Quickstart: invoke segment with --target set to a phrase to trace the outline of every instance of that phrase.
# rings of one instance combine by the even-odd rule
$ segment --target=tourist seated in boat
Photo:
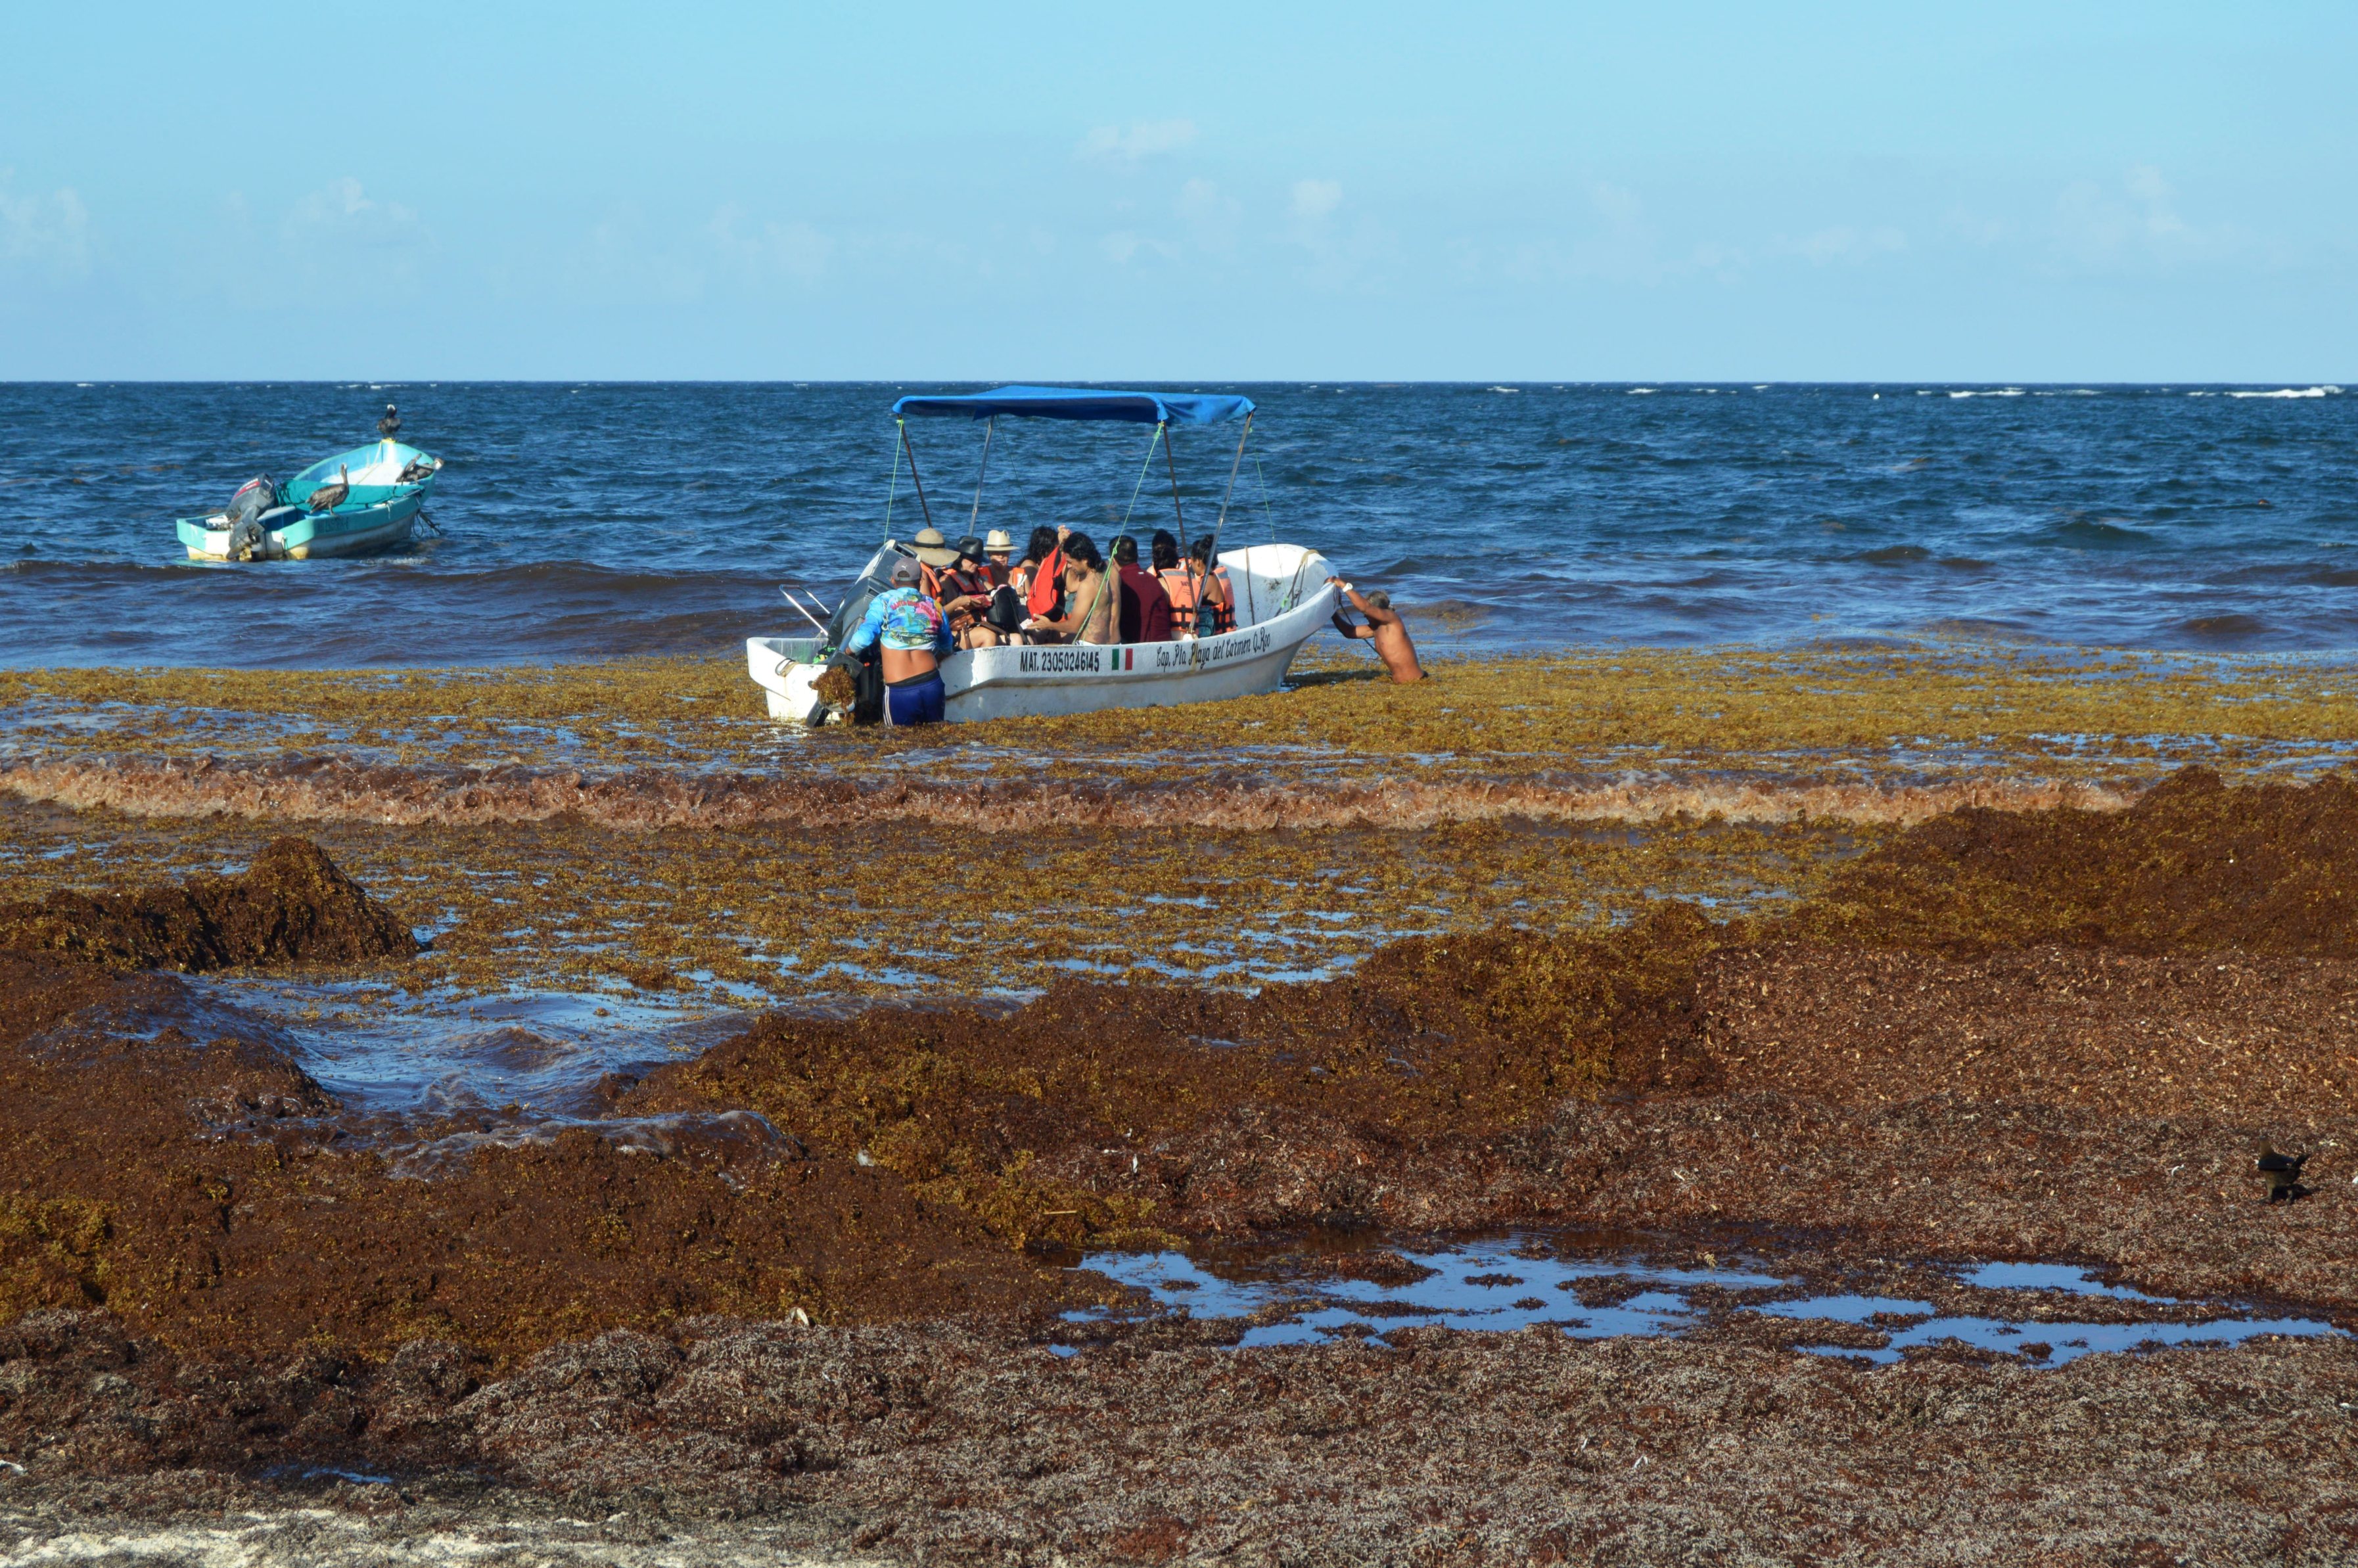
[[[1197,583],[1196,630],[1198,636],[1206,636],[1236,629],[1235,597],[1227,569],[1213,559],[1214,540],[1207,535],[1194,540],[1189,551],[1189,564]]]
[[[1062,557],[1059,550],[1060,530],[1044,524],[1033,528],[1022,560],[1013,568],[1010,582],[1024,599],[1028,617],[1053,618],[1062,614]]]
[[[1179,543],[1168,530],[1157,529],[1151,537],[1150,546],[1153,573],[1170,603],[1174,636],[1192,636],[1195,633],[1198,575],[1194,561],[1183,562]]]
[[[994,588],[1011,584],[1013,545],[1011,535],[1002,529],[990,530],[983,543],[985,568]]]
[[[1336,629],[1347,639],[1370,641],[1393,681],[1406,685],[1428,678],[1422,670],[1402,618],[1391,609],[1389,594],[1379,589],[1364,595],[1338,577],[1329,580],[1367,620],[1367,625],[1356,624],[1339,609],[1332,618]]]
[[[993,588],[983,555],[983,540],[970,535],[958,542],[953,565],[937,572],[928,569],[930,579],[924,584],[942,609],[961,648],[997,647],[1004,639],[1001,631],[990,622]]]
[[[881,643],[882,672],[885,683],[883,718],[886,724],[902,727],[942,721],[946,696],[938,662],[954,648],[954,637],[940,607],[920,582],[924,568],[916,559],[896,557],[891,569],[891,587],[874,597],[860,622],[843,644],[844,652],[856,655]]]
[[[1158,579],[1140,567],[1138,545],[1133,537],[1121,535],[1113,542],[1113,557],[1120,590],[1120,641],[1125,643],[1168,642],[1172,636],[1172,605]]]
[[[1088,535],[1060,527],[1056,532],[1057,546],[1053,558],[1062,560],[1062,587],[1066,613],[1055,617],[1035,616],[1025,623],[1025,630],[1037,635],[1044,633],[1055,640],[1101,645],[1114,644],[1119,635],[1118,606],[1113,577]],[[1033,604],[1039,602],[1040,583],[1034,582]]]

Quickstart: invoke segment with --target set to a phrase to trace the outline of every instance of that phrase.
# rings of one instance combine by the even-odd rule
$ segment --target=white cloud
[[[2275,263],[2284,260],[2283,246],[2230,225],[2206,226],[2190,222],[2179,211],[2177,193],[2158,168],[2138,165],[2127,170],[2115,186],[2083,179],[2066,187],[2057,198],[2053,232],[2055,249],[2069,262],[2093,270],[2221,260],[2240,255]]]
[[[1338,180],[1305,179],[1296,180],[1292,189],[1289,211],[1298,223],[1314,224],[1332,215],[1339,207],[1343,200],[1343,189]]]
[[[1134,123],[1126,130],[1117,125],[1101,125],[1088,132],[1076,149],[1076,159],[1119,168],[1130,168],[1148,158],[1167,155],[1195,141],[1198,130],[1191,119],[1176,118],[1160,121]]]
[[[806,285],[816,283],[825,273],[838,248],[835,239],[806,223],[764,222],[758,230],[746,230],[744,211],[732,204],[717,209],[707,232],[725,260],[755,276],[781,276]]]
[[[330,242],[394,248],[421,243],[427,237],[416,211],[403,204],[369,198],[358,179],[345,176],[304,197],[288,213],[281,228],[288,238],[298,243]]]
[[[1289,192],[1285,240],[1305,251],[1311,262],[1303,276],[1313,285],[1325,289],[1362,288],[1377,286],[1383,265],[1396,257],[1398,237],[1363,211],[1347,222],[1340,218],[1345,190],[1337,180],[1307,178],[1294,181]]]
[[[1839,263],[1858,265],[1878,256],[1902,252],[1909,247],[1905,232],[1888,225],[1864,230],[1839,224],[1797,239],[1780,237],[1771,248],[1777,253],[1801,256],[1819,265]]]
[[[1195,244],[1207,252],[1226,254],[1235,250],[1242,211],[1239,202],[1223,193],[1214,182],[1198,178],[1185,181],[1174,206]]]
[[[1169,242],[1141,234],[1129,229],[1106,233],[1097,243],[1100,254],[1118,265],[1126,265],[1142,253],[1165,259],[1175,259],[1178,249]]]
[[[0,261],[21,262],[47,268],[61,276],[80,276],[90,271],[89,214],[76,190],[65,187],[48,194],[16,195],[12,189],[14,169],[0,169]]]

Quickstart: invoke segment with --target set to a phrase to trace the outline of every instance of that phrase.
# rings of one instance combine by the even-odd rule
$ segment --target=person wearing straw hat
[[[1009,531],[995,528],[989,532],[983,542],[983,549],[993,587],[1010,584],[1011,580],[1014,543]]]

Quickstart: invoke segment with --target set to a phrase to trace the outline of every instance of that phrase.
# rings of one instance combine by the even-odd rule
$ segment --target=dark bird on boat
[[[338,481],[319,487],[308,499],[306,505],[311,512],[325,512],[341,503],[351,492],[348,466],[340,464]]]
[[[398,435],[402,423],[395,406],[388,403],[384,414],[378,422],[376,427],[380,436],[387,439],[395,438]]]
[[[2281,1153],[2271,1144],[2264,1144],[2255,1161],[2255,1168],[2268,1184],[2267,1202],[2293,1201],[2309,1190],[2299,1184],[2299,1177],[2309,1154],[2294,1156]]]

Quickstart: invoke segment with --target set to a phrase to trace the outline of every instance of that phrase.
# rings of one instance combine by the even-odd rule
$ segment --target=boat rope
[[[899,427],[902,422],[896,419],[896,438],[894,445],[891,484],[888,490],[888,501],[884,534],[887,539],[892,538],[892,513],[897,492],[897,478],[902,447],[905,440],[905,430]]]
[[[992,438],[995,432],[996,415],[992,415],[986,423],[986,437],[979,467],[973,506],[969,520],[969,534],[974,533],[979,518],[979,510]]]
[[[1130,502],[1124,514],[1120,533],[1126,534],[1139,494],[1142,492],[1143,480],[1151,470],[1152,460],[1156,449],[1164,441],[1165,427],[1164,422],[1158,421]]]

